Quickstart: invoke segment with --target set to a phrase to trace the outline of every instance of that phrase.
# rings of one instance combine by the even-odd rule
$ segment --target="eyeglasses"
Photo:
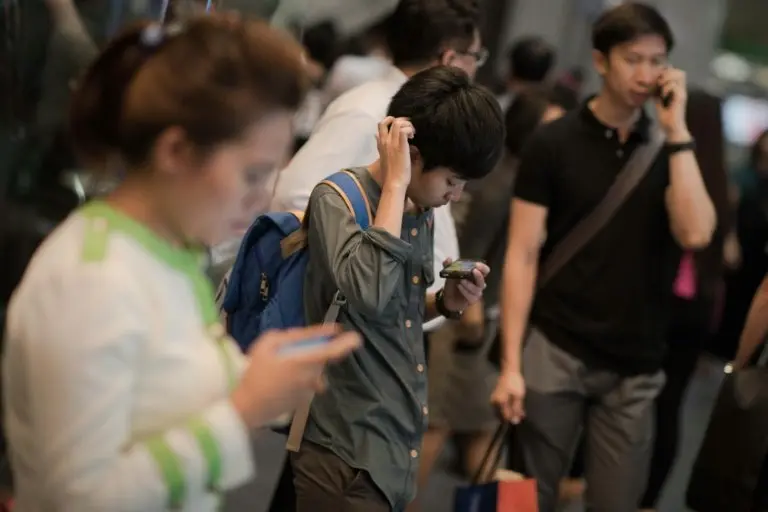
[[[482,67],[487,61],[489,57],[489,51],[486,47],[481,47],[480,49],[475,51],[457,52],[458,54],[469,56],[475,59],[477,67]]]

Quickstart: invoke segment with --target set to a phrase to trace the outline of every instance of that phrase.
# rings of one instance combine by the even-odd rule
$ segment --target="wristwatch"
[[[666,143],[664,147],[667,155],[671,155],[679,152],[691,150],[691,151],[695,150],[696,146],[695,140],[691,139],[691,140],[685,142],[679,143]]]
[[[454,311],[450,310],[445,306],[444,299],[444,289],[440,289],[437,293],[435,297],[435,302],[436,308],[438,313],[448,319],[457,320],[461,318],[464,312],[462,311]]]

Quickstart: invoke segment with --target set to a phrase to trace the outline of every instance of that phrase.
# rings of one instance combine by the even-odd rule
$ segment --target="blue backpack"
[[[244,238],[233,266],[222,282],[217,295],[217,301],[226,317],[227,330],[243,351],[247,350],[255,339],[267,330],[306,326],[303,293],[306,266],[308,261],[306,231],[302,228],[305,219],[303,213],[283,212],[272,212],[260,216],[249,229]],[[321,183],[332,187],[343,198],[361,229],[366,230],[369,226],[371,215],[367,196],[356,176],[350,171],[344,170],[333,174]],[[340,308],[344,304],[344,299],[338,291],[325,317],[326,322],[335,322]]]

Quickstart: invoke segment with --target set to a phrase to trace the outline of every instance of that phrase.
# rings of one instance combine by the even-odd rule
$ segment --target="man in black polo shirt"
[[[538,480],[541,512],[555,511],[558,481],[567,471],[582,428],[586,428],[586,470],[588,511],[634,512],[645,481],[652,431],[653,402],[665,380],[660,368],[664,352],[665,304],[671,291],[681,247],[692,250],[708,245],[715,226],[715,212],[702,180],[685,120],[686,87],[684,74],[666,64],[674,40],[668,25],[658,12],[645,4],[625,3],[602,14],[593,27],[594,65],[604,80],[600,92],[575,111],[541,128],[530,140],[522,156],[513,203],[502,300],[503,371],[492,398],[507,419],[520,425],[518,432],[527,473]],[[647,141],[653,128],[663,130],[667,141],[649,171],[605,227],[537,293],[531,309],[539,261],[545,261],[555,245],[600,202],[634,150]],[[672,100],[666,107],[653,96],[657,87]],[[650,100],[659,123],[652,122],[642,107]],[[531,331],[526,338],[529,310]]]

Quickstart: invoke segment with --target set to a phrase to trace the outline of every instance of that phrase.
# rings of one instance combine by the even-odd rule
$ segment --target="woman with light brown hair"
[[[191,19],[182,25],[137,24],[116,37],[89,68],[73,95],[71,110],[71,134],[77,155],[88,168],[105,172],[119,170],[124,178],[112,193],[77,210],[39,247],[8,308],[3,367],[6,428],[16,488],[16,509],[32,512],[65,511],[181,510],[212,511],[219,509],[222,492],[241,484],[254,475],[248,431],[266,425],[290,411],[318,387],[325,363],[345,356],[359,343],[355,334],[341,335],[316,350],[283,353],[287,345],[318,336],[334,336],[334,327],[318,327],[264,335],[254,343],[248,358],[244,358],[220,325],[211,287],[202,270],[202,248],[214,245],[266,207],[277,165],[291,145],[291,118],[304,96],[307,82],[302,51],[296,43],[265,24],[219,15]]]

